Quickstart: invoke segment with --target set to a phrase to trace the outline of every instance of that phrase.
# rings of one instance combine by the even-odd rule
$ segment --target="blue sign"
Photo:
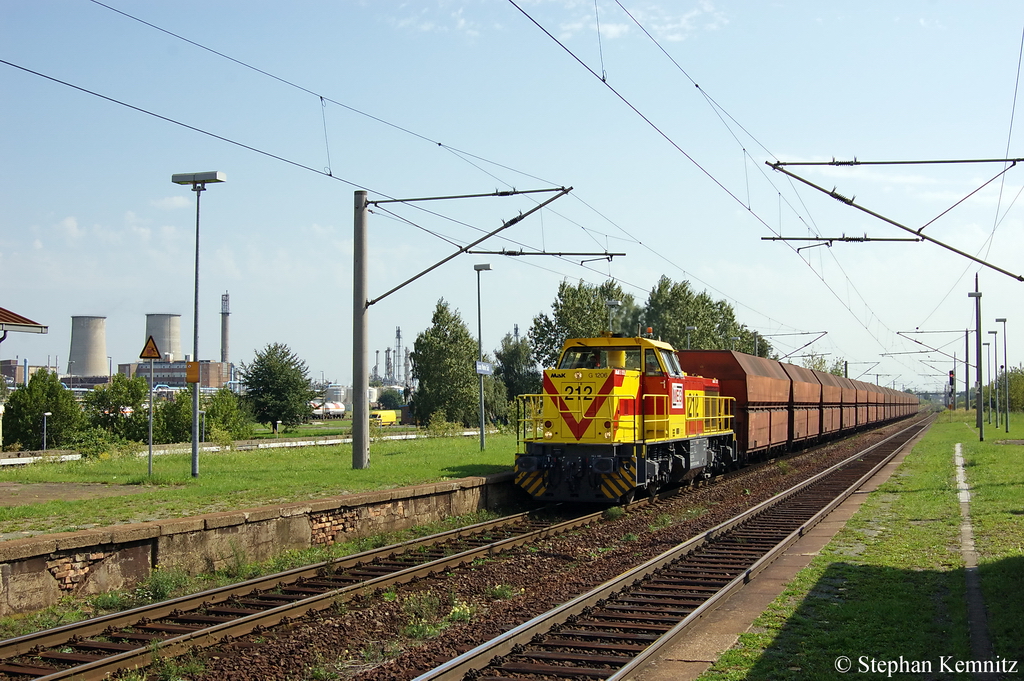
[[[493,364],[487,362],[477,361],[476,364],[476,373],[480,375],[493,375]]]

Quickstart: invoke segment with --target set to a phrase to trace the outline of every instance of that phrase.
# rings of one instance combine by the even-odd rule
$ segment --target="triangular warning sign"
[[[161,354],[157,347],[153,337],[150,335],[140,355],[140,359],[155,359],[153,360],[161,359]]]

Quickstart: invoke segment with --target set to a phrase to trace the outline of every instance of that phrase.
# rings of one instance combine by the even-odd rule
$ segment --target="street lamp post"
[[[490,264],[475,264],[474,269],[477,275],[478,311],[478,357],[481,363],[484,359],[482,349],[482,317],[481,294],[481,271],[491,271]],[[483,451],[485,447],[485,425],[484,402],[484,374],[478,371],[479,383],[479,409],[480,431],[480,450]]]
[[[198,370],[199,363],[199,287],[200,221],[200,200],[201,194],[206,188],[206,183],[217,183],[226,181],[226,176],[223,172],[215,171],[210,172],[177,174],[172,175],[172,183],[183,185],[191,185],[192,191],[196,192],[196,228],[195,251],[194,284],[194,307],[193,352],[192,360]],[[199,376],[195,375],[196,380],[192,385],[193,390],[192,401],[192,469],[191,473],[194,478],[199,476],[198,457],[199,417]]]
[[[994,390],[995,417],[995,423],[997,430],[1000,425],[1000,414],[1001,408],[999,396],[999,366],[998,343],[998,330],[989,330],[988,333],[995,336],[992,341],[993,350],[995,354],[994,366],[996,370],[994,374],[990,373],[991,378],[993,385],[990,390],[990,401],[992,396],[991,391]]]
[[[983,342],[983,345],[986,349],[986,365],[990,378],[992,374],[991,353],[991,344],[987,342]],[[987,422],[991,424],[992,420],[992,391],[990,386],[988,398],[988,411]]]
[[[1009,434],[1009,415],[1010,411],[1009,388],[1009,366],[1007,351],[1007,347],[1006,318],[997,318],[995,321],[1003,324],[1004,352],[1003,358],[1004,362],[1004,385],[1005,407],[1005,432]]]
[[[740,340],[740,337],[731,337],[730,339],[732,342],[732,350],[735,351],[736,347],[736,341]]]
[[[697,326],[686,326],[685,329],[687,336],[687,350],[691,349],[690,336],[690,332],[697,330]]]
[[[981,374],[981,370],[982,362],[981,357],[982,351],[981,318],[981,303],[982,293],[978,290],[978,278],[976,274],[976,280],[975,282],[976,290],[972,292],[968,292],[968,297],[975,299],[976,311],[975,309],[976,319],[976,384],[975,404],[976,408],[976,426],[979,431],[979,441],[984,441],[983,403],[982,400],[982,384],[983,378]]]
[[[43,412],[43,419],[42,442],[42,450],[45,451],[47,450],[47,418],[53,414],[50,412]]]

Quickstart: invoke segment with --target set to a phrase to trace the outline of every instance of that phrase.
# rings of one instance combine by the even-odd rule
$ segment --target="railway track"
[[[404,583],[463,565],[506,550],[594,522],[602,514],[594,513],[558,522],[530,513],[523,513],[358,554],[85,621],[0,642],[0,679],[101,679],[118,670],[148,666],[155,657],[172,657],[194,647],[201,647],[275,625],[391,585]]]
[[[419,676],[415,681],[508,681],[512,679],[625,679],[645,665],[659,650],[683,635],[691,625],[751,579],[873,475],[931,423],[930,419],[917,423],[842,462],[585,594]]]
[[[559,522],[528,512],[240,583],[0,642],[0,679],[101,679],[118,670],[146,667],[157,657],[164,659],[272,627],[392,585],[410,582],[595,522],[603,514],[598,512]],[[714,484],[758,469],[755,465],[708,482]],[[687,495],[692,489],[670,490],[664,496]],[[650,503],[646,498],[631,505],[638,507]]]

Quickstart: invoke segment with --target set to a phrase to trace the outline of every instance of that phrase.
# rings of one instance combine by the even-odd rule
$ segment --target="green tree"
[[[826,360],[825,356],[814,353],[810,353],[802,358],[801,365],[806,368],[839,376],[845,376],[845,360],[840,358],[830,363]]]
[[[431,326],[417,336],[411,356],[413,363],[413,377],[418,380],[419,386],[412,400],[413,413],[420,422],[427,423],[435,413],[445,420],[469,425],[478,419],[478,381],[475,371],[475,362],[477,358],[477,344],[457,311],[453,311],[442,298],[437,304],[431,320]]]
[[[396,410],[400,409],[404,402],[402,394],[397,390],[393,388],[387,388],[379,394],[378,399],[382,409],[389,410]]]
[[[616,282],[609,280],[597,286],[581,281],[575,286],[561,281],[550,315],[542,313],[535,316],[528,337],[536,362],[545,367],[552,367],[557,361],[561,347],[568,338],[597,337],[611,325],[612,332],[635,335],[640,312],[631,295],[625,294]],[[609,306],[607,301],[617,301],[619,306]]]
[[[1024,366],[1019,366],[1015,367],[1010,367],[1008,371],[1009,377],[1009,385],[1010,407],[1010,411],[1020,411],[1024,410]],[[1000,383],[1000,388],[1005,389],[1005,383]]]
[[[192,391],[194,387],[176,392],[173,399],[159,404],[154,411],[154,443],[168,444],[173,443],[190,442],[192,435],[191,425],[192,421]]]
[[[114,374],[109,384],[96,387],[83,398],[83,408],[90,426],[101,428],[111,434],[129,441],[144,441],[148,439],[148,411],[144,410],[143,403],[148,397],[148,383],[140,376],[129,378],[123,374]]]
[[[308,418],[312,412],[310,401],[318,395],[310,380],[306,363],[297,357],[286,344],[273,343],[258,351],[251,364],[241,364],[241,380],[245,388],[245,401],[256,422],[270,425],[273,431],[277,433],[277,421],[289,427],[296,426]]]
[[[484,414],[486,423],[494,423],[498,422],[507,423],[509,412],[509,403],[507,387],[500,376],[494,375],[485,375],[483,379],[484,399]],[[477,382],[477,398],[475,404],[476,424],[479,425],[479,377]],[[485,355],[485,361],[491,361],[490,357]]]
[[[706,292],[695,293],[688,281],[674,282],[663,275],[649,295],[642,314],[643,325],[651,328],[654,336],[668,342],[678,349],[687,349],[687,339],[692,349],[732,349],[764,357],[772,356],[773,348],[763,336],[737,322],[732,306],[724,300],[716,301]],[[686,327],[697,327],[688,332]]]
[[[209,398],[203,400],[203,408],[206,413],[206,421],[208,433],[218,429],[226,432],[232,440],[239,440],[250,439],[253,435],[254,423],[243,402],[235,393],[226,388],[221,388]]]
[[[71,392],[62,386],[55,372],[42,369],[32,375],[27,385],[11,392],[6,403],[3,419],[3,442],[5,446],[17,443],[25,450],[40,450],[42,445],[43,412],[49,412],[47,419],[47,448],[59,448],[71,441],[84,424],[83,412]]]
[[[528,338],[515,339],[512,334],[507,334],[502,338],[500,348],[495,351],[497,363],[494,374],[496,378],[500,379],[506,388],[506,401],[513,400],[520,394],[540,394],[542,383],[541,374],[533,358],[532,350]]]

